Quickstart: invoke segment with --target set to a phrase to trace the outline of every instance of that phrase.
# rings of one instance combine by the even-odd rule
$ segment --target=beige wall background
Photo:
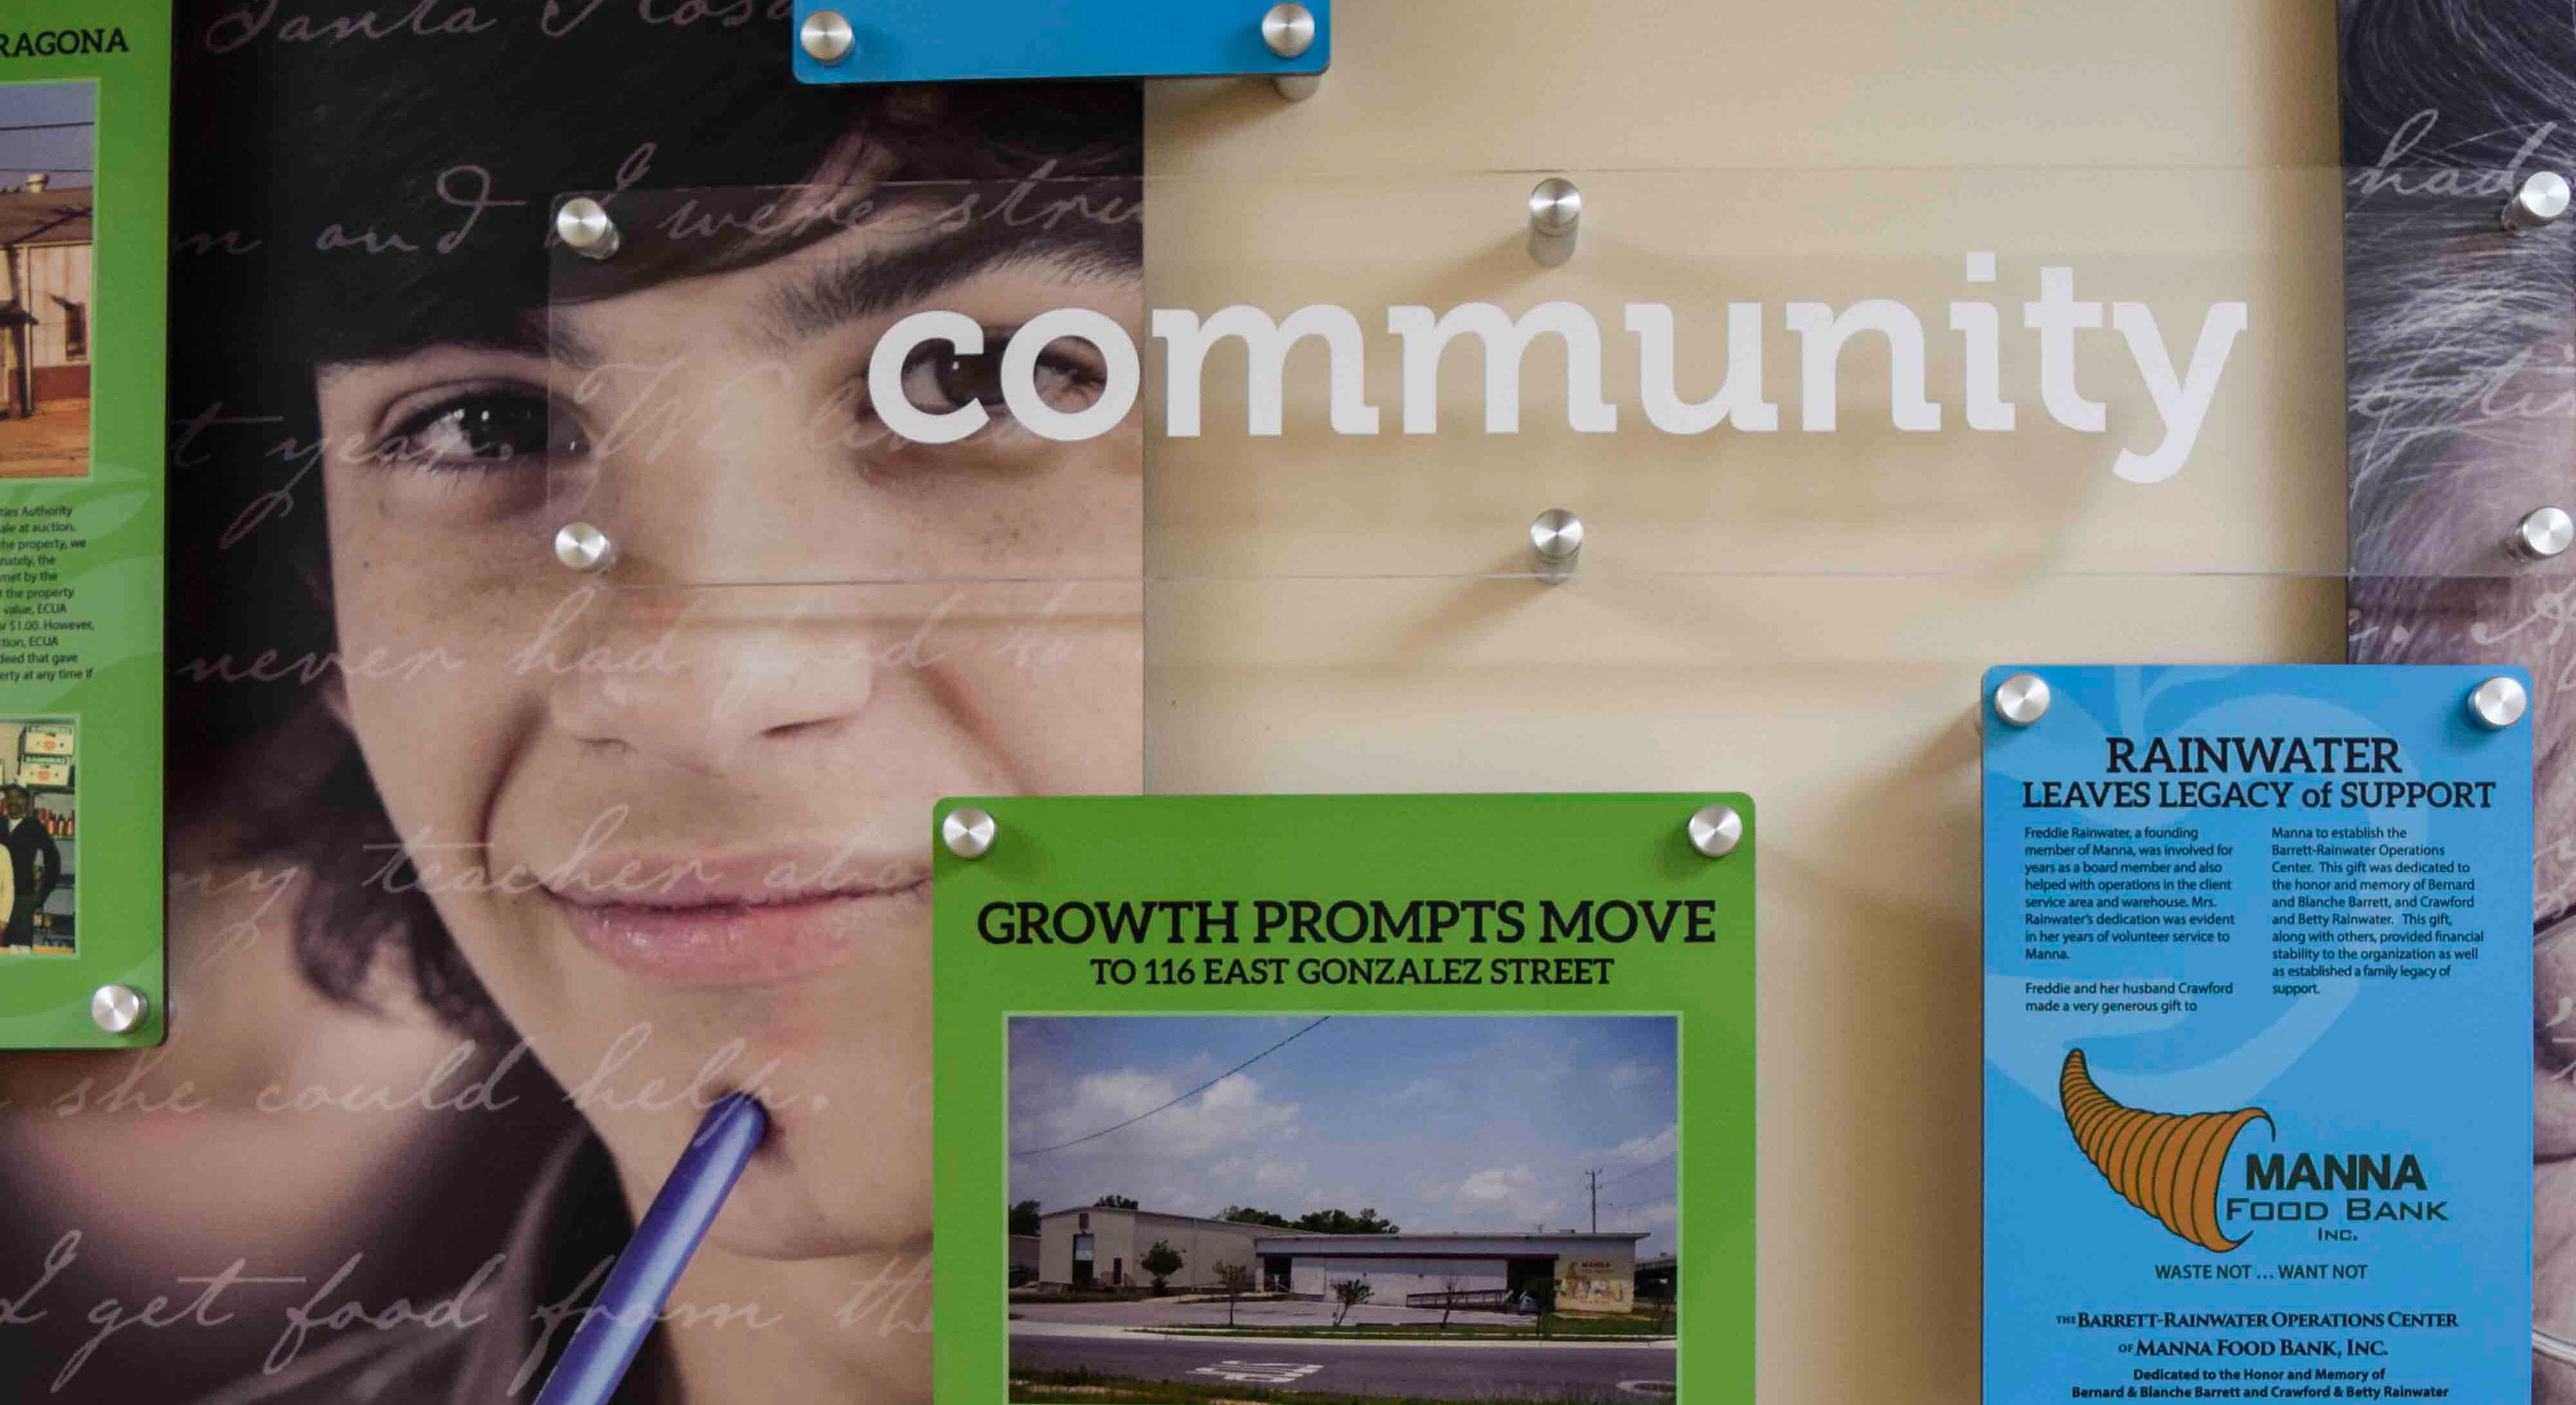
[[[2327,661],[2341,658],[2344,452],[2332,7],[2264,0],[1923,5],[1877,0],[1770,6],[1343,0],[1324,90],[1292,106],[1258,83],[1159,84],[1149,90],[1149,298],[1158,307],[1346,305],[1371,332],[1367,385],[1386,426],[1373,440],[1328,432],[1319,352],[1292,360],[1283,437],[1244,436],[1239,348],[1211,360],[1205,437],[1165,438],[1149,353],[1148,787],[1158,793],[1746,789],[1760,804],[1760,1393],[1765,1402],[1974,1401],[1978,1394],[1981,1059],[1976,684],[1993,663]],[[2123,484],[2108,472],[2116,446],[2151,447],[2154,418],[2116,333],[2096,333],[2078,366],[2087,392],[2111,404],[2106,436],[2050,425],[2017,311],[2045,262],[2076,267],[2079,295],[2147,302],[2181,361],[2213,300],[2245,300],[2251,315],[2189,467],[2164,485]],[[1559,351],[1531,353],[1521,434],[1486,435],[1475,355],[1449,356],[1440,434],[1401,437],[1388,303],[1529,305],[1576,300],[1599,317],[1618,434],[1568,432]],[[1901,299],[1924,314],[1941,434],[1890,429],[1884,353],[1857,346],[1843,369],[1840,431],[1797,432],[1796,340],[1779,326],[1782,302]],[[1768,302],[1764,363],[1781,433],[1672,439],[1645,426],[1623,302],[1676,305],[1687,396],[1715,391],[1726,300]],[[1998,302],[2017,433],[1966,431],[1949,299]],[[1528,261],[1522,197],[1543,174],[1571,176],[1588,197],[1581,250],[1559,270]],[[1580,578],[1557,588],[1519,579],[1529,518],[1553,505],[1579,511],[1592,531]],[[1995,286],[1962,282],[1969,250],[1998,253]]]

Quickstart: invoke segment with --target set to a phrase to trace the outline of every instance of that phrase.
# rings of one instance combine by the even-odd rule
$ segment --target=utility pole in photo
[[[1598,1233],[1598,1190],[1600,1171],[1596,1169],[1588,1172],[1591,1208],[1590,1215],[1590,1228],[1593,1233]]]

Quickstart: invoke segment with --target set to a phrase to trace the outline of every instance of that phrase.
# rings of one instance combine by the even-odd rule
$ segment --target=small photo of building
[[[1219,1265],[1251,1266],[1258,1261],[1263,1226],[1114,1206],[1070,1207],[1041,1217],[1035,1281],[1078,1289],[1133,1287],[1150,1279],[1138,1263],[1156,1242],[1174,1247],[1182,1266],[1166,1275],[1165,1287],[1199,1291],[1217,1286]]]
[[[1165,1278],[1165,1289],[1204,1292],[1222,1287],[1218,1266],[1232,1264],[1256,1268],[1259,1291],[1323,1302],[1336,1282],[1357,1280],[1370,1286],[1370,1302],[1402,1306],[1440,1307],[1442,1299],[1457,1299],[1457,1305],[1506,1306],[1512,1297],[1545,1283],[1561,1311],[1625,1313],[1634,1307],[1638,1262],[1634,1248],[1649,1235],[1641,1230],[1595,1232],[1322,1234],[1268,1230],[1259,1225],[1128,1208],[1095,1206],[1059,1210],[1041,1217],[1035,1281],[1077,1289],[1133,1287],[1144,1280],[1139,1259],[1156,1243],[1171,1247],[1182,1262]]]
[[[78,477],[90,470],[91,357],[95,318],[94,229],[96,86],[90,82],[0,84],[0,478]]]
[[[1624,1384],[1669,1387],[1675,1377],[1681,1166],[1677,1019],[1673,1015],[1018,1016],[1009,1021],[1009,1341],[1014,1390],[1083,1392],[1103,1401],[1168,1399],[1167,1389],[1221,1382],[1361,1396],[1489,1398],[1615,1399]]]
[[[1555,1311],[1578,1314],[1625,1313],[1633,1310],[1637,1244],[1649,1236],[1645,1230],[1600,1232],[1564,1230],[1497,1234],[1442,1233],[1268,1237],[1256,1244],[1277,1283],[1293,1296],[1325,1299],[1334,1283],[1357,1279],[1371,1287],[1371,1300],[1437,1308],[1445,1302],[1507,1306],[1515,1295],[1551,1293]]]

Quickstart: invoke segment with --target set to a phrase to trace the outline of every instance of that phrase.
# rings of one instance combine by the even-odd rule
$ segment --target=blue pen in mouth
[[[736,1092],[723,1097],[708,1111],[650,1206],[537,1398],[537,1405],[603,1405],[613,1397],[689,1262],[732,1189],[768,1134],[769,1118],[761,1103],[748,1093]]]

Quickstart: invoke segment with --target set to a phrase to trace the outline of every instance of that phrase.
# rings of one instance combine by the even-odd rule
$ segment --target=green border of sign
[[[949,799],[933,811],[936,1218],[934,1390],[943,1401],[992,1403],[1007,1399],[1007,1018],[1013,1015],[1660,1014],[1679,1015],[1680,1189],[1676,1378],[1693,1402],[1752,1402],[1755,1388],[1756,1161],[1755,810],[1744,795],[1696,793],[1642,795],[1322,796]],[[1142,957],[1399,955],[1610,956],[1618,963],[1607,986],[1504,987],[1098,986],[1089,972],[1102,946],[997,946],[978,937],[976,915],[989,902],[1230,898],[1246,903],[1242,945],[1121,946],[1115,954]],[[1440,948],[1250,945],[1251,898],[1484,898],[1558,901],[1701,898],[1715,901],[1712,943],[1536,945],[1477,945],[1455,931]],[[1713,861],[1691,849],[1684,825],[1695,810],[1714,801],[1734,806],[1746,825],[1735,852]],[[998,823],[990,853],[963,861],[935,840],[941,821],[961,804],[984,808]]]
[[[134,0],[0,1],[0,83],[96,82],[94,266],[97,301],[91,337],[91,471],[86,478],[0,481],[0,504],[67,504],[84,549],[63,559],[62,582],[75,590],[75,613],[95,622],[82,656],[96,671],[80,683],[0,685],[0,715],[78,714],[80,861],[75,955],[0,959],[0,1048],[151,1046],[166,1036],[164,789],[165,368],[172,18],[169,4]],[[91,1021],[92,992],[110,982],[131,986],[149,1000],[143,1023],[125,1035],[108,1035]],[[114,32],[122,46],[108,52],[18,56],[19,38],[64,30]]]

